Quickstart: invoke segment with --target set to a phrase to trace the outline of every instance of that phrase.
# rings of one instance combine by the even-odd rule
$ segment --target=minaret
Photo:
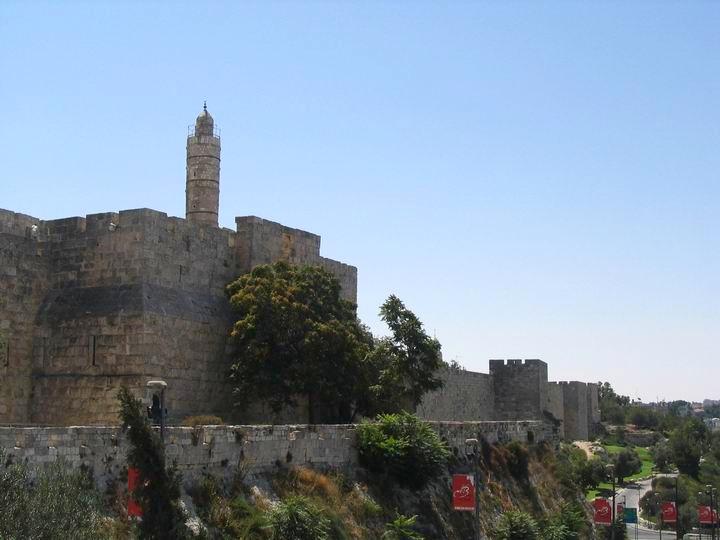
[[[208,112],[205,102],[202,113],[197,117],[194,130],[187,138],[186,195],[186,220],[218,227],[219,191],[220,155],[221,148],[219,137],[215,135],[213,118]]]

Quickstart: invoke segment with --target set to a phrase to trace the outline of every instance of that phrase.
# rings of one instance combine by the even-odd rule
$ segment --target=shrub
[[[536,540],[539,538],[538,533],[538,526],[535,520],[529,514],[519,511],[511,511],[503,514],[496,528],[495,537],[498,540]]]
[[[307,498],[302,496],[292,496],[278,504],[269,512],[268,519],[272,540],[329,540],[331,532],[331,522],[316,505]]]
[[[571,536],[573,533],[570,532],[566,525],[559,523],[551,523],[543,529],[541,536],[541,540],[570,540],[578,537],[575,535]]]
[[[360,462],[371,471],[389,474],[401,484],[412,487],[421,487],[429,480],[440,474],[450,455],[446,446],[437,433],[427,424],[410,413],[404,413],[379,415],[374,422],[363,422],[358,429],[358,446]]]
[[[0,471],[0,538],[22,538],[35,539],[70,538],[82,540],[99,537],[98,529],[100,525],[100,496],[94,489],[91,479],[84,473],[73,470],[63,461],[56,461],[48,466],[37,470],[35,480],[30,468],[23,463],[13,464]],[[0,449],[0,462],[4,460]]]
[[[508,454],[507,462],[508,470],[515,479],[520,480],[527,480],[528,476],[529,454],[527,449],[521,443],[514,441],[507,445]]]
[[[224,425],[223,419],[217,416],[209,415],[199,415],[195,416],[191,416],[187,417],[182,420],[181,425],[187,427],[193,427],[205,425]]]
[[[397,514],[396,518],[392,521],[386,524],[385,531],[381,537],[381,540],[423,540],[423,536],[413,530],[413,527],[417,519],[417,516],[413,516],[409,517],[401,514]]]

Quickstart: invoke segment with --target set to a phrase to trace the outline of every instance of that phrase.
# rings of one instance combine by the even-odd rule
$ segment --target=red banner
[[[612,508],[611,503],[606,499],[602,498],[598,498],[593,501],[594,513],[594,523],[600,525],[612,525]]]
[[[676,507],[675,502],[664,502],[661,506],[661,518],[663,523],[675,523],[677,520],[677,511]]]
[[[142,517],[142,510],[138,503],[132,497],[133,492],[140,482],[140,471],[136,468],[128,467],[128,500],[127,509],[129,517]]]
[[[476,490],[475,488],[474,475],[462,474],[455,474],[452,479],[453,509],[460,511],[475,511],[476,508],[475,503]]]
[[[712,516],[713,512],[711,512],[710,506],[698,506],[698,510],[699,522],[701,524],[708,524],[708,525],[713,523]]]

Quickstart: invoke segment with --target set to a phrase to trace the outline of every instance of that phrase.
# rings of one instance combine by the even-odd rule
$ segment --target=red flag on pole
[[[142,517],[142,509],[133,497],[133,493],[140,481],[140,471],[136,468],[132,467],[128,467],[128,500],[127,509],[129,517]]]
[[[602,498],[598,498],[593,501],[594,513],[594,523],[600,525],[612,525],[612,508],[611,503],[606,499]]]
[[[475,505],[476,501],[475,498],[476,492],[475,488],[474,475],[468,474],[455,474],[452,479],[453,509],[461,511],[475,511],[476,507]]]
[[[700,505],[702,506],[698,506],[698,510],[699,522],[701,524],[708,524],[708,525],[713,523],[713,513],[711,510],[710,506],[704,506]]]
[[[661,518],[664,523],[675,523],[677,520],[677,511],[676,507],[675,502],[664,502],[661,506]]]

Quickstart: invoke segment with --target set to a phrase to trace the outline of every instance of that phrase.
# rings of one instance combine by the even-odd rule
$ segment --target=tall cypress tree
[[[139,526],[141,538],[149,540],[181,539],[189,537],[184,521],[184,517],[180,504],[180,479],[175,467],[166,468],[164,449],[159,437],[152,429],[143,413],[142,402],[134,397],[126,387],[122,387],[118,395],[121,407],[120,412],[123,428],[131,444],[127,457],[128,465],[138,469],[140,474],[140,483],[132,495],[142,509],[143,515]]]

